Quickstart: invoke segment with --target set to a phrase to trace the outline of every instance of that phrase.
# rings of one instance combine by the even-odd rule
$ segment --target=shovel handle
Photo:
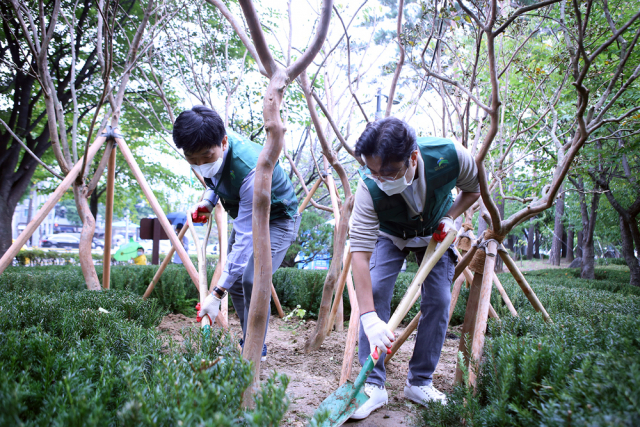
[[[417,299],[417,296],[422,284],[430,272],[453,242],[457,236],[457,231],[454,228],[447,233],[447,235],[441,243],[437,244],[434,238],[431,239],[424,256],[423,261],[411,284],[408,289],[393,315],[388,324],[389,329],[393,332],[397,328]]]

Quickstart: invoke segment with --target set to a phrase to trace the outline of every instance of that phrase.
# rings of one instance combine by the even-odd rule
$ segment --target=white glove
[[[213,324],[218,314],[220,308],[221,300],[212,293],[207,296],[205,300],[202,304],[198,303],[196,306],[197,314],[197,321],[201,322],[205,315],[209,317],[210,324],[214,325]]]
[[[213,204],[207,199],[203,199],[203,200],[196,204],[192,206],[189,213],[191,215],[193,223],[207,223],[208,218],[205,214],[211,214],[214,208]]]
[[[439,220],[437,229],[434,233],[432,237],[438,242],[442,242],[446,236],[449,230],[454,229],[454,221],[450,216],[445,216]]]
[[[391,343],[395,341],[395,337],[388,327],[388,325],[379,318],[375,312],[369,312],[362,315],[360,319],[362,326],[370,344],[370,349],[372,356],[375,354],[375,349],[378,348],[384,351],[388,354],[390,353]]]

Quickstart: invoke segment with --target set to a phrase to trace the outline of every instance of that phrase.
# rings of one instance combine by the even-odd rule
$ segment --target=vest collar
[[[417,158],[418,162],[415,170],[419,171],[418,178],[408,187],[401,193],[400,193],[404,200],[409,210],[411,217],[415,217],[421,214],[424,209],[426,198],[426,173],[422,156],[420,152]],[[408,200],[413,198],[413,194],[417,194],[421,206],[418,206],[420,212],[416,211],[413,204]]]

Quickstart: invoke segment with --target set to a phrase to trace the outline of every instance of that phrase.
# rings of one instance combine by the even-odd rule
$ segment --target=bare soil
[[[315,321],[301,322],[297,319],[286,322],[276,316],[272,316],[266,341],[268,349],[267,361],[261,364],[261,379],[265,379],[274,372],[287,375],[290,380],[287,390],[291,403],[281,425],[291,427],[303,427],[320,403],[338,387],[347,332],[347,322],[344,331],[338,332],[334,331],[318,351],[306,355],[303,350],[305,340],[315,326]],[[418,405],[404,399],[404,386],[408,369],[408,363],[413,352],[415,332],[400,349],[387,367],[387,388],[389,395],[389,404],[375,412],[365,420],[344,424],[349,426],[370,427],[397,425],[413,425],[412,418],[417,413]],[[434,385],[440,390],[446,393],[452,390],[455,375],[456,357],[459,341],[455,336],[459,334],[460,327],[451,328],[444,345],[439,363],[434,374]],[[197,327],[195,319],[179,314],[170,314],[163,319],[157,329],[178,343],[184,342],[180,332],[185,328]],[[239,320],[235,313],[230,312],[229,321],[231,332],[237,336],[242,336]],[[354,358],[351,378],[352,382],[360,370],[359,362]],[[400,327],[397,333],[403,332]]]

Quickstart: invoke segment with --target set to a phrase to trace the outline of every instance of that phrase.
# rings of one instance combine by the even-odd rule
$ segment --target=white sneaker
[[[358,420],[364,419],[370,415],[370,413],[388,403],[388,394],[385,387],[369,383],[365,383],[364,392],[369,398],[365,403],[352,414],[350,418]]]
[[[404,389],[405,398],[422,405],[429,401],[438,401],[444,405],[448,404],[447,403],[447,399],[445,394],[436,389],[433,385],[417,386],[412,386],[407,382]]]

